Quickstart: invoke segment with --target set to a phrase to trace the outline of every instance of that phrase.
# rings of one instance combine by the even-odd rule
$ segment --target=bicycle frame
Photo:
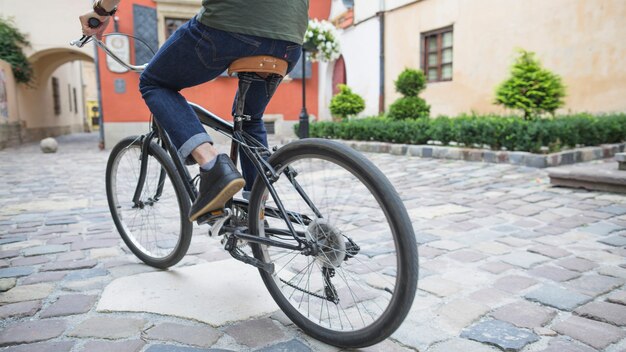
[[[279,177],[275,169],[265,160],[271,155],[271,151],[265,146],[242,130],[243,116],[235,116],[233,124],[227,121],[197,104],[188,102],[202,124],[207,126],[231,139],[231,159],[236,163],[240,149],[250,159],[256,170],[259,178],[263,181],[276,204],[276,208],[265,208],[265,214],[271,217],[282,218],[289,229],[289,233],[283,230],[267,228],[266,233],[271,234],[290,235],[298,242],[297,246],[268,238],[264,238],[239,231],[235,231],[237,237],[252,242],[311,253],[315,251],[303,233],[298,233],[293,226],[293,221],[302,221],[305,225],[311,222],[310,218],[301,214],[295,214],[286,210],[272,185]],[[167,134],[154,118],[151,124],[151,131],[144,135],[140,136],[142,144],[141,163],[138,183],[132,200],[137,207],[143,206],[140,199],[142,193],[147,171],[147,163],[150,143],[155,139],[159,141],[162,147],[167,151],[174,163],[177,171],[181,178],[192,203],[198,196],[194,181],[178,154]],[[123,61],[100,40],[84,36],[80,39],[69,44],[81,47],[91,40],[108,55],[123,66],[134,72],[141,73],[149,64],[138,66],[129,64]],[[292,170],[286,168],[283,172],[304,200],[318,217],[322,217],[320,213],[295,179]],[[165,171],[161,170],[159,186],[154,196],[150,201],[158,201],[162,191],[162,182],[165,176]],[[239,207],[247,209],[249,202],[239,199],[231,200]],[[233,206],[231,202],[227,207]]]

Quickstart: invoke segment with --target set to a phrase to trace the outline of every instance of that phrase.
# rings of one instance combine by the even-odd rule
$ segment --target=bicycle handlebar
[[[138,65],[132,65],[126,62],[121,59],[102,41],[96,38],[89,36],[83,35],[80,39],[70,42],[70,46],[75,46],[81,48],[91,40],[109,56],[115,60],[118,63],[126,68],[131,71],[140,73],[144,71],[148,64]],[[88,20],[88,24],[90,28],[97,28],[102,24],[100,20],[92,17]]]

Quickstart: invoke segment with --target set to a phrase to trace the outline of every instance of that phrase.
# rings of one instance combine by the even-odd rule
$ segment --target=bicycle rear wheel
[[[274,274],[260,270],[264,283],[279,306],[293,322],[314,338],[339,347],[365,347],[381,341],[391,335],[400,325],[408,313],[414,299],[418,274],[417,246],[412,226],[402,202],[389,181],[368,159],[348,147],[328,140],[308,139],[291,143],[278,150],[268,161],[281,175],[273,185],[280,201],[290,214],[291,223],[301,238],[316,243],[318,248],[317,254],[307,256],[298,251],[263,245],[252,245],[255,257],[267,263],[274,263]],[[249,226],[251,234],[269,237],[297,245],[285,221],[277,216],[278,203],[271,197],[265,184],[258,177],[251,194],[249,209]]]
[[[138,203],[132,202],[140,177],[142,142],[136,137],[127,137],[118,143],[112,150],[107,164],[106,177],[106,186],[107,198],[112,217],[119,233],[130,250],[140,259],[148,265],[159,268],[167,268],[179,262],[187,252],[190,244],[192,232],[192,223],[187,219],[190,202],[180,177],[167,153],[153,141],[149,148],[145,181]]]

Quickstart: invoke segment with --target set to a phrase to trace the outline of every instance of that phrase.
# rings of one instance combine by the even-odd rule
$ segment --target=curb
[[[603,159],[612,157],[616,154],[625,150],[626,143],[612,144],[605,144],[595,147],[583,147],[550,154],[535,154],[527,152],[511,151],[494,151],[486,149],[459,148],[454,147],[427,145],[416,145],[398,144],[383,142],[375,142],[344,140],[334,140],[359,151],[375,153],[388,153],[394,155],[403,155],[427,158],[457,160],[505,164],[519,165],[537,168],[544,168]]]

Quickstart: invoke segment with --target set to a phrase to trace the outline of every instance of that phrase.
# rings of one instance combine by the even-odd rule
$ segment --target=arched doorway
[[[85,75],[85,67],[93,67],[93,58],[84,52],[66,48],[51,48],[39,51],[30,56],[28,60],[32,63],[34,77],[31,83],[27,85],[22,84],[18,85],[18,108],[23,142],[34,141],[47,137],[84,131],[88,121],[86,107],[85,91],[89,89],[97,92],[95,82],[89,74]]]
[[[333,69],[332,82],[332,88],[333,96],[339,92],[339,84],[347,84],[346,70],[345,61],[342,54],[336,61]]]

